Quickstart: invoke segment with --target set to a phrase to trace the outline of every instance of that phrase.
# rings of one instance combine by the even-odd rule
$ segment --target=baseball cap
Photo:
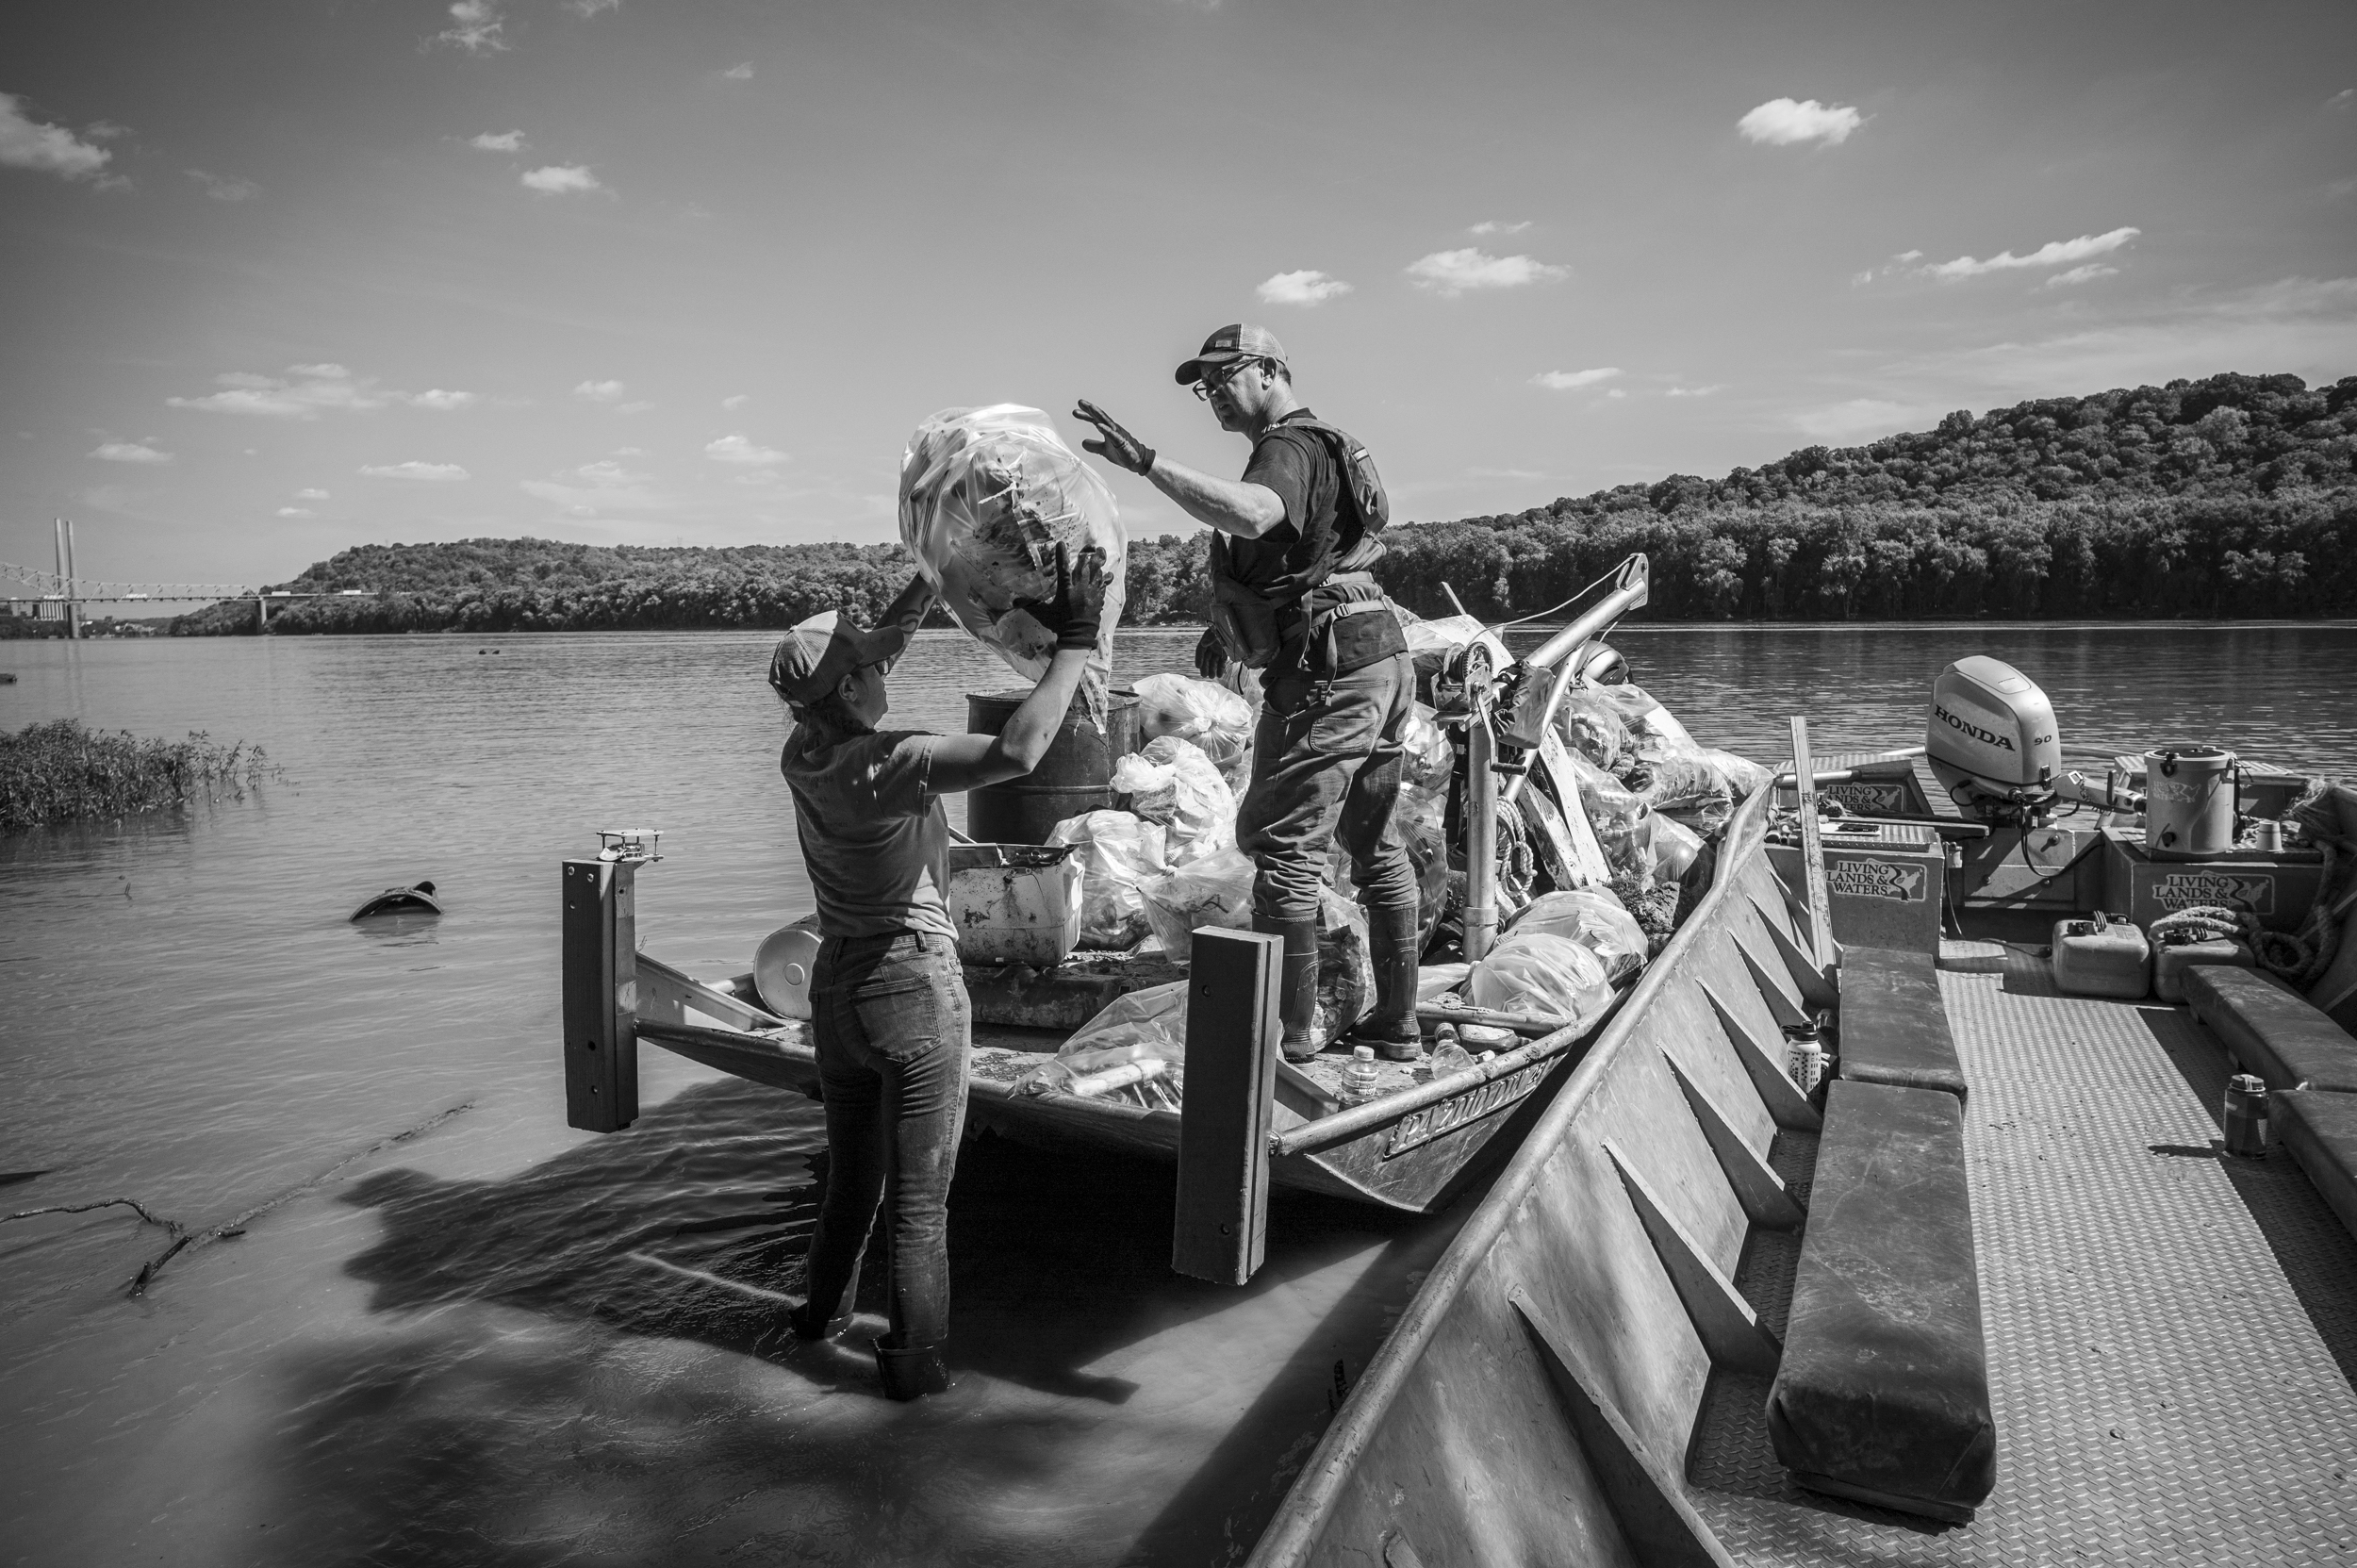
[[[1235,323],[1219,328],[1205,339],[1197,355],[1181,364],[1175,374],[1178,384],[1190,385],[1202,379],[1205,368],[1225,364],[1242,358],[1264,358],[1289,363],[1288,355],[1275,335],[1263,327],[1248,323]]]
[[[787,701],[807,704],[833,689],[841,678],[864,667],[897,656],[906,640],[890,628],[866,632],[831,609],[810,618],[790,628],[776,646],[768,671],[768,682]]]

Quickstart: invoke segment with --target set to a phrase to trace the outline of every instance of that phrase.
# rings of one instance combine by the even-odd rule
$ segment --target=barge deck
[[[1972,1093],[1965,1126],[1992,1396],[2000,1443],[1996,1489],[1970,1524],[1947,1527],[1806,1493],[1791,1482],[1770,1451],[1763,1411],[1767,1380],[1722,1376],[1706,1399],[1689,1472],[1691,1500],[1732,1557],[1742,1564],[2357,1563],[2357,1246],[2299,1169],[2279,1150],[2264,1162],[2224,1156],[2218,1116],[2228,1071],[2222,1048],[2183,1007],[2059,996],[2043,959],[2019,945],[2003,948],[2002,973],[1942,972],[1939,983]],[[1785,1234],[1760,1232],[1737,1282],[1780,1331],[1797,1248]],[[1803,1175],[1811,1139],[1780,1134],[1777,1163]]]

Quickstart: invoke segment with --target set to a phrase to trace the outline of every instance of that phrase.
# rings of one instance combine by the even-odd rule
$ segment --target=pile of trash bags
[[[1079,700],[1080,710],[1101,731],[1105,722],[1112,642],[1123,604],[1126,543],[1111,491],[1102,478],[1065,445],[1046,412],[1014,404],[938,411],[916,428],[903,455],[898,492],[900,539],[948,611],[970,635],[996,652],[1026,681],[1037,681],[1053,656],[1055,635],[1017,604],[1023,601],[1048,602],[1056,596],[1058,546],[1072,559],[1089,546],[1103,551],[1105,589],[1099,643],[1088,665]]]
[[[1484,959],[1473,965],[1464,989],[1468,1000],[1475,1007],[1557,1019],[1585,1029],[1609,1006],[1615,994],[1602,960],[1586,945],[1570,937],[1543,932],[1515,932],[1504,936]]]
[[[1152,933],[1141,886],[1169,874],[1165,827],[1125,811],[1098,810],[1062,821],[1049,833],[1048,844],[1076,846],[1082,883],[1082,919],[1079,946],[1089,949],[1127,951]]]
[[[1077,1081],[1127,1066],[1139,1067],[1136,1080],[1107,1091],[1104,1097],[1152,1109],[1180,1110],[1182,1104],[1188,982],[1180,981],[1129,993],[1115,999],[1067,1038],[1055,1058],[1025,1072],[1012,1086],[1016,1094],[1032,1095],[1072,1090]]]
[[[1169,862],[1175,868],[1234,847],[1238,801],[1230,784],[1206,752],[1191,740],[1167,734],[1147,742],[1141,751],[1118,758],[1110,778],[1113,791],[1129,797],[1136,816],[1165,827]]]
[[[1170,735],[1192,742],[1211,761],[1233,791],[1240,795],[1248,780],[1256,720],[1257,685],[1251,701],[1225,685],[1164,671],[1144,677],[1135,682],[1140,734],[1149,740]]]

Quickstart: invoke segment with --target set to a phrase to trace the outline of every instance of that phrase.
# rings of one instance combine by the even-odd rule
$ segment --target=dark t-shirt
[[[1257,540],[1221,535],[1230,574],[1248,586],[1264,589],[1280,577],[1302,574],[1314,565],[1312,540],[1322,536],[1334,557],[1330,572],[1365,570],[1385,550],[1374,534],[1360,534],[1345,546],[1344,533],[1356,531],[1355,520],[1346,524],[1342,468],[1325,438],[1311,429],[1290,428],[1282,421],[1259,440],[1243,476],[1244,482],[1264,486],[1276,493],[1284,505],[1286,521]],[[1297,641],[1264,675],[1264,679],[1299,667],[1304,646]],[[1286,420],[1313,417],[1309,410],[1300,409]]]

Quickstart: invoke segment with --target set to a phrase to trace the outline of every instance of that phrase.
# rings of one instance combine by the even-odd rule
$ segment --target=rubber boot
[[[1382,1059],[1404,1062],[1419,1061],[1423,1054],[1422,1033],[1417,1015],[1417,988],[1421,952],[1418,906],[1376,906],[1368,908],[1370,950],[1375,972],[1376,996],[1374,1010],[1352,1030],[1351,1043],[1370,1045]]]
[[[937,1347],[889,1348],[879,1339],[873,1346],[884,1396],[897,1401],[911,1401],[926,1395],[945,1393],[949,1387],[949,1374]]]
[[[1288,1061],[1302,1062],[1313,1059],[1321,1048],[1314,1032],[1317,1001],[1318,954],[1316,921],[1274,921],[1256,918],[1255,930],[1283,937],[1279,999],[1282,1027],[1281,1050]]]

